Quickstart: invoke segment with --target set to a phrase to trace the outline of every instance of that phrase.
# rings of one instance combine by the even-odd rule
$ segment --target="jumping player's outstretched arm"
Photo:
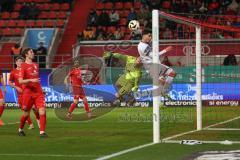
[[[174,48],[171,46],[169,46],[165,48],[161,51],[159,53],[160,57],[163,53],[164,54],[172,50]]]

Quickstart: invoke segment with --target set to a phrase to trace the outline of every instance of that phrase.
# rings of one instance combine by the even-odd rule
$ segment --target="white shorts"
[[[163,64],[158,64],[159,67],[157,75],[159,76],[157,77],[167,77],[172,71],[173,73],[173,69]],[[154,66],[151,64],[144,64],[144,67],[146,70],[150,75],[152,77],[156,76],[155,72],[154,71]]]

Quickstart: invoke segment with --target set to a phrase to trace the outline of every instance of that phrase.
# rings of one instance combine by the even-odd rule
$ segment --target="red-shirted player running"
[[[68,83],[68,79],[70,79],[71,87],[72,85],[72,90],[74,98],[74,102],[72,103],[66,116],[70,119],[72,118],[72,113],[73,111],[76,107],[79,102],[79,98],[81,98],[82,99],[84,104],[84,108],[89,118],[92,116],[90,111],[87,99],[85,95],[84,89],[82,87],[83,83],[81,74],[82,72],[81,67],[80,69],[78,60],[75,60],[74,63],[74,67],[70,70],[69,74],[65,77],[65,81],[64,82],[66,86]]]
[[[31,48],[27,48],[22,52],[25,57],[25,62],[21,64],[20,70],[19,81],[20,84],[23,84],[23,92],[22,96],[23,98],[22,107],[24,111],[20,121],[19,132],[19,136],[25,136],[25,134],[23,130],[25,123],[29,115],[31,109],[33,105],[38,109],[40,118],[40,137],[47,137],[47,134],[45,133],[46,121],[46,115],[45,100],[45,96],[42,89],[40,82],[39,73],[39,68],[38,64],[34,63],[33,62],[34,57],[34,53],[32,49]]]
[[[8,82],[9,86],[11,86],[11,87],[16,89],[18,97],[18,102],[19,106],[23,111],[23,104],[22,106],[23,100],[22,96],[23,98],[22,92],[23,94],[23,88],[22,84],[19,83],[20,67],[23,62],[24,62],[24,58],[20,56],[15,59],[16,69],[14,69],[10,72],[10,76]],[[33,129],[34,127],[34,126],[30,117],[30,114],[27,120],[28,125],[29,123],[29,129]],[[34,113],[36,117],[38,123],[39,125],[39,115],[38,111],[34,108],[33,109]]]
[[[1,118],[2,115],[4,110],[4,102],[5,104],[4,99],[4,95],[5,93],[6,95],[6,85],[3,79],[3,76],[1,70],[0,71],[0,83],[1,83],[3,87],[3,92],[2,92],[1,88],[0,91],[0,118]],[[0,126],[4,125],[3,121],[0,119],[0,124]],[[3,95],[3,93],[4,92],[4,93]]]

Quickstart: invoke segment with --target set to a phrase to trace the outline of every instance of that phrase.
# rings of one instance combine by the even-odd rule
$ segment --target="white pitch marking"
[[[30,157],[62,157],[73,158],[88,157],[99,157],[104,155],[68,155],[52,154],[12,154],[8,153],[4,154],[5,153],[0,153],[0,156],[15,156]]]
[[[240,116],[234,118],[221,122],[211,125],[208,126],[202,129],[205,129],[216,126],[230,122],[236,120],[240,118]]]
[[[150,146],[154,145],[155,144],[157,143],[150,143],[148,144],[147,144],[135,147],[121,151],[108,155],[95,159],[98,160],[106,160],[120,155],[130,152],[140,149]]]

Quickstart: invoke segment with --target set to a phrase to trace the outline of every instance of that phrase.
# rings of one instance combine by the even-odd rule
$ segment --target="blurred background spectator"
[[[234,54],[230,54],[226,57],[225,58],[223,64],[225,66],[232,66],[237,65],[237,60],[235,55]]]
[[[42,42],[40,42],[39,45],[40,46],[36,49],[37,61],[39,63],[39,67],[42,68],[46,68],[46,63],[47,49],[48,48],[44,47],[44,43]]]
[[[109,15],[110,21],[110,25],[113,26],[117,26],[119,22],[119,18],[120,18],[118,13],[117,10],[112,10],[110,14]]]
[[[11,54],[15,57],[19,56],[21,54],[22,48],[21,48],[19,43],[16,43],[11,49]]]

